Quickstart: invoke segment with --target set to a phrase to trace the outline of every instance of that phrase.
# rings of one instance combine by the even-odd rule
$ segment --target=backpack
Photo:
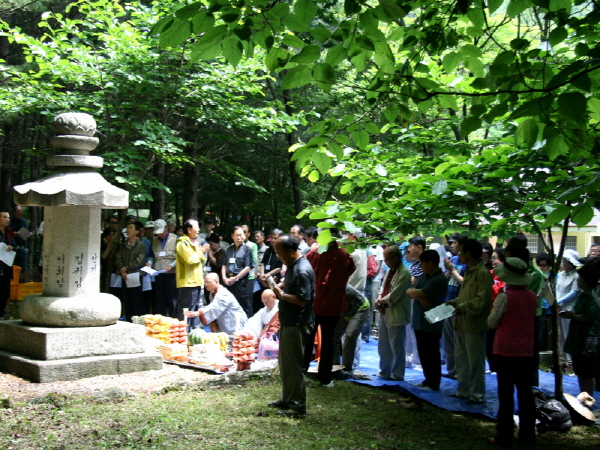
[[[375,256],[372,254],[368,256],[367,265],[367,278],[371,279],[376,277],[377,273],[377,264]]]
[[[565,432],[570,430],[573,425],[570,414],[566,407],[560,402],[553,397],[549,397],[541,391],[533,387],[534,398],[536,407],[536,417],[540,422],[537,426],[538,431],[556,431]]]

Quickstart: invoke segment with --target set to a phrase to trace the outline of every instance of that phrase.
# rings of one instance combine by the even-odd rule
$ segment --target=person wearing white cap
[[[577,281],[578,277],[577,269],[580,265],[578,252],[571,249],[566,249],[563,254],[562,265],[563,271],[558,274],[556,284],[556,293],[557,303],[560,311],[572,311],[580,291]],[[560,318],[560,348],[563,349],[566,337],[568,334],[571,321],[565,318]],[[572,366],[571,356],[561,350],[561,362],[564,367]]]
[[[154,313],[168,316],[173,318],[177,317],[178,292],[175,275],[177,236],[169,231],[166,223],[163,219],[159,219],[154,222],[152,248],[154,255],[154,260],[153,265],[155,270],[164,272],[155,276]]]
[[[518,442],[527,445],[535,445],[535,403],[532,390],[534,384],[533,369],[535,365],[534,350],[535,328],[535,317],[537,306],[537,295],[526,287],[532,280],[533,276],[527,272],[528,264],[519,257],[507,257],[505,262],[494,269],[495,275],[505,283],[505,291],[498,294],[494,302],[493,308],[487,320],[488,326],[497,329],[494,340],[493,354],[497,373],[499,410],[496,437],[488,439],[490,443],[505,447],[512,445],[514,428],[514,388],[517,388],[519,423]]]

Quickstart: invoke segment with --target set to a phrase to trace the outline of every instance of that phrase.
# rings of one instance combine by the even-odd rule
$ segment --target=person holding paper
[[[177,288],[175,276],[177,236],[169,231],[164,220],[159,219],[154,222],[154,237],[152,243],[152,248],[154,255],[153,269],[165,272],[155,275],[154,313],[168,316],[173,318],[177,317],[177,306],[179,293]]]
[[[184,315],[183,311],[185,307],[191,312],[197,312],[202,305],[202,296],[204,281],[204,274],[203,267],[209,247],[208,243],[200,246],[200,241],[198,237],[200,231],[198,221],[193,219],[189,219],[183,224],[184,236],[177,239],[176,252],[176,283],[179,290],[179,301],[177,313],[177,317],[182,321]],[[189,328],[193,328],[199,324],[198,318],[188,321]]]
[[[144,314],[144,303],[140,278],[140,270],[143,266],[146,258],[146,247],[139,237],[140,233],[143,228],[143,224],[138,221],[133,223],[128,224],[126,230],[127,236],[127,240],[120,244],[115,256],[115,263],[117,268],[117,272],[123,280],[121,288],[117,288],[117,295],[121,301],[123,313],[126,320],[131,322],[131,316],[140,316]]]
[[[444,303],[446,298],[448,286],[448,280],[439,266],[440,256],[436,250],[426,250],[420,254],[420,264],[424,275],[419,278],[415,287],[407,290],[407,295],[414,299],[412,313],[412,327],[415,332],[417,347],[425,379],[418,386],[428,390],[439,391],[441,376],[441,365],[440,344],[443,328],[443,322],[429,323],[425,317],[425,312]]]
[[[0,261],[0,317],[4,317],[6,313],[6,307],[10,294],[10,285],[13,273],[12,270],[12,265],[7,265],[4,261]],[[5,252],[14,252],[13,241],[13,232],[8,225],[10,221],[10,216],[8,212],[0,212],[0,242],[6,245]]]
[[[454,299],[446,303],[456,308],[454,312],[455,320],[454,326],[455,332],[455,354],[458,386],[456,392],[450,396],[466,399],[468,404],[484,404],[486,391],[485,364],[486,336],[488,327],[487,320],[492,304],[492,279],[489,270],[484,266],[481,258],[482,250],[482,244],[474,239],[467,239],[460,247],[459,254],[460,262],[468,266],[459,295]]]

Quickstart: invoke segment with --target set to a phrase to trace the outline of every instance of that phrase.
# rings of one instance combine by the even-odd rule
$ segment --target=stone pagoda
[[[92,116],[81,113],[64,113],[54,119],[54,134],[51,143],[59,154],[47,157],[47,165],[52,168],[51,174],[40,180],[15,187],[15,203],[24,206],[44,206],[43,293],[26,296],[20,304],[20,320],[0,322],[0,371],[13,373],[36,382],[46,382],[78,379],[92,376],[158,369],[162,368],[162,359],[158,353],[146,353],[144,347],[144,331],[143,326],[120,322],[121,304],[116,296],[99,292],[100,265],[101,209],[125,209],[128,205],[128,192],[109,184],[97,171],[103,164],[103,158],[88,155],[100,143],[95,136],[96,124]]]

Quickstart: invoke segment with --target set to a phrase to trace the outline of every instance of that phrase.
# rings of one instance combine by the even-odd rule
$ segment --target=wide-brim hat
[[[581,266],[581,262],[579,260],[579,255],[577,251],[570,249],[566,249],[565,251],[564,249],[563,259],[565,259],[575,266],[576,267],[577,267]]]
[[[494,274],[508,285],[527,285],[531,282],[533,278],[532,274],[527,273],[528,265],[522,259],[514,257],[508,257],[504,263],[494,268]]]
[[[163,219],[159,219],[154,222],[154,234],[162,234],[164,231],[166,227],[166,223]]]

